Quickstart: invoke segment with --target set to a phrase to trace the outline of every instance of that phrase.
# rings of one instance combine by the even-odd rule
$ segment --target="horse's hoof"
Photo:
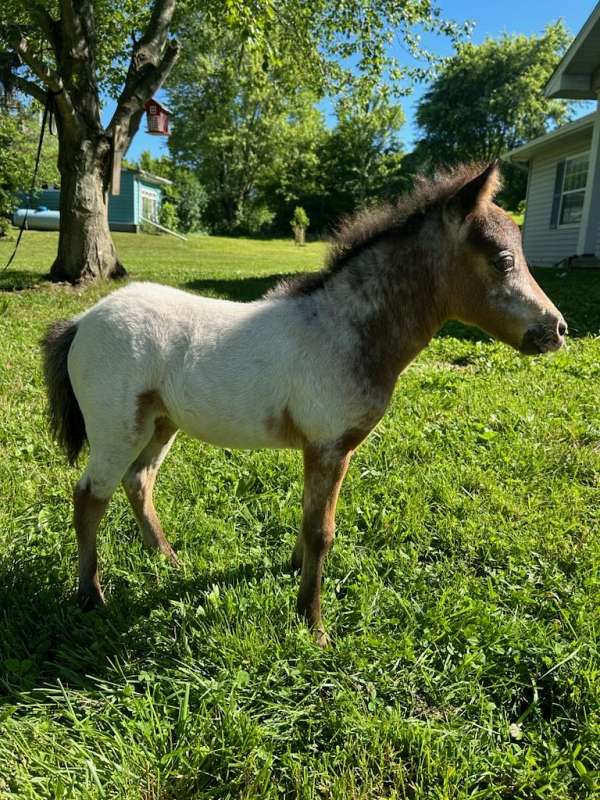
[[[324,629],[320,628],[315,630],[314,634],[316,643],[319,647],[323,648],[327,648],[330,646],[331,642],[330,638],[328,634]]]
[[[181,568],[181,563],[175,551],[170,547],[163,551],[163,555],[167,558],[171,565],[177,568]]]
[[[303,563],[303,546],[300,546],[296,541],[292,554],[290,563],[291,565],[291,569],[296,572],[301,571]]]
[[[79,607],[83,612],[87,612],[101,610],[105,608],[106,602],[102,591],[98,588],[93,587],[89,589],[80,589],[78,592],[78,603]]]
[[[302,558],[296,555],[294,551],[290,560],[290,569],[292,573],[300,572],[302,568]]]

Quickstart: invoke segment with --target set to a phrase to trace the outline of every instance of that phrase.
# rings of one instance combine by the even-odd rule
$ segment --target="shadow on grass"
[[[23,270],[0,270],[0,292],[12,292],[30,289],[40,284],[48,282],[48,274]]]
[[[170,609],[173,601],[200,598],[215,585],[223,589],[270,576],[290,575],[290,570],[284,563],[268,569],[262,565],[243,563],[226,570],[213,570],[194,574],[184,579],[175,567],[161,577],[161,585],[148,585],[142,594],[131,591],[126,578],[118,578],[107,593],[107,607],[104,611],[84,613],[79,610],[74,596],[64,598],[64,578],[48,557],[40,556],[18,566],[8,565],[0,571],[0,707],[18,701],[20,694],[45,687],[54,688],[58,681],[72,689],[95,688],[98,679],[114,673],[114,660],[123,662],[140,659],[156,658],[162,646],[154,643],[157,622],[151,613],[157,609]],[[210,625],[210,609],[205,618]]]
[[[181,284],[183,288],[202,294],[210,293],[229,300],[248,302],[258,299],[277,284],[280,280],[298,276],[290,274],[272,274],[261,276],[255,276],[244,278],[237,277],[229,279],[197,279]]]
[[[600,333],[600,270],[579,270],[539,269],[534,271],[535,278],[564,316],[569,326],[569,336],[574,337],[581,337]]]
[[[564,315],[568,322],[571,337],[580,337],[600,333],[600,271],[562,271],[555,269],[539,269],[534,271],[535,277],[547,294]],[[217,279],[198,279],[186,282],[181,287],[203,294],[208,293],[231,300],[247,302],[258,299],[281,280],[295,275],[274,274],[243,278],[238,277]],[[484,341],[490,338],[477,329],[455,322],[448,322],[437,335],[472,341]]]

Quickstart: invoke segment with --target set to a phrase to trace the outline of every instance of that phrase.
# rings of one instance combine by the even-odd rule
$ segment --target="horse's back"
[[[171,337],[181,329],[190,329],[206,318],[213,325],[234,320],[244,314],[244,309],[251,305],[197,295],[168,286],[151,283],[133,283],[110,294],[82,315],[81,323],[89,324],[98,321],[111,328],[116,323],[125,336],[134,337],[152,336]],[[156,326],[160,321],[161,326],[158,330]]]
[[[86,346],[86,356],[90,355],[90,349],[103,349],[109,344],[134,352],[146,346],[152,348],[160,347],[168,349],[182,342],[188,343],[207,331],[221,332],[234,328],[249,316],[249,311],[254,304],[246,304],[196,295],[167,286],[150,283],[134,283],[110,294],[77,318],[78,333],[77,339],[81,347],[85,340]]]
[[[336,318],[292,298],[269,298],[246,304],[204,297],[153,284],[133,284],[111,294],[78,319],[78,328],[69,357],[69,370],[75,394],[83,412],[88,433],[104,436],[109,428],[114,439],[132,434],[136,426],[141,402],[151,393],[173,423],[191,436],[222,446],[249,448],[295,446],[304,441],[328,441],[342,435],[345,429],[355,427],[371,410],[353,382],[353,376],[343,356],[344,332],[336,329]]]
[[[170,287],[144,283],[130,285],[111,294],[78,319],[78,329],[69,358],[69,370],[76,395],[86,418],[91,417],[103,427],[109,414],[122,416],[124,427],[132,427],[139,407],[139,399],[154,391],[177,426],[199,438],[233,446],[277,446],[273,434],[266,430],[261,419],[280,412],[289,392],[286,365],[291,362],[290,315],[281,314],[281,300],[239,303],[194,295]],[[261,416],[260,431],[257,430],[257,416]]]

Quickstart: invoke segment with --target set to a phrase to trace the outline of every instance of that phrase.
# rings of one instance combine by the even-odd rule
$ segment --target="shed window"
[[[579,224],[581,220],[584,201],[589,158],[588,154],[583,154],[565,160],[563,182],[562,186],[559,225]]]
[[[154,222],[158,222],[158,198],[156,193],[146,189],[141,189],[142,218]]]

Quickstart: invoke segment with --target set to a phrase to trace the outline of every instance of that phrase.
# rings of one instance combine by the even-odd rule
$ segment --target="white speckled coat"
[[[357,332],[330,310],[333,298],[271,297],[246,304],[197,296],[162,285],[134,283],[108,296],[77,319],[77,331],[69,353],[68,368],[72,386],[86,423],[86,430],[95,464],[90,476],[94,493],[103,496],[109,495],[145,443],[143,432],[138,431],[138,398],[155,391],[173,425],[194,437],[216,445],[234,448],[290,447],[290,443],[277,423],[286,412],[308,443],[335,442],[349,429],[359,427],[366,418],[378,418],[383,412],[387,398],[366,395],[348,365],[356,346]],[[98,469],[99,462],[111,455],[105,469]],[[120,459],[114,449],[123,450]]]

